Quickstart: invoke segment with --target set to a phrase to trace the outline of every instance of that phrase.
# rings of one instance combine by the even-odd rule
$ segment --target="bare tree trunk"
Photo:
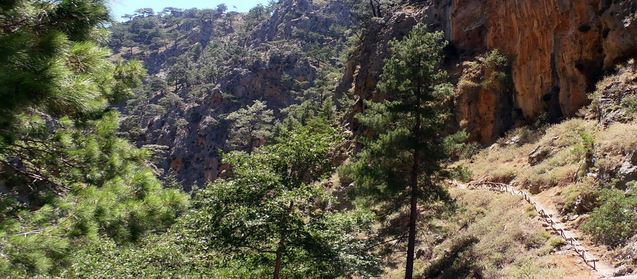
[[[375,17],[376,17],[375,5],[374,4],[373,0],[371,0],[369,1],[372,12],[372,16]]]
[[[372,16],[375,17],[382,17],[381,10],[381,5],[379,1],[375,0],[370,0],[370,4],[372,12]]]

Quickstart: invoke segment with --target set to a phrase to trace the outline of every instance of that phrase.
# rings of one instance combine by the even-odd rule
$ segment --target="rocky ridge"
[[[190,82],[186,86],[153,91],[146,107],[164,103],[164,112],[147,117],[146,110],[136,112],[128,111],[123,112],[141,131],[132,139],[140,145],[161,145],[164,152],[157,163],[164,174],[172,176],[189,190],[191,186],[200,186],[219,177],[224,168],[218,152],[226,150],[225,143],[228,135],[226,115],[257,100],[263,101],[279,116],[283,115],[282,109],[298,102],[301,93],[314,85],[321,65],[338,63],[331,57],[321,57],[321,47],[317,50],[316,45],[339,49],[347,39],[343,31],[352,26],[354,20],[342,0],[317,5],[308,0],[286,0],[278,3],[270,16],[245,35],[239,35],[236,30],[241,23],[240,16],[226,14],[210,21],[208,25],[198,24],[191,33],[186,32],[179,38],[186,38],[141,58],[147,66],[151,65],[150,73],[160,80],[164,80],[174,61],[190,60],[189,71],[199,73],[214,67],[222,69],[218,77],[212,78],[206,77]],[[203,58],[209,44],[229,45],[227,52],[234,52],[231,59],[220,60],[221,65],[212,65]],[[211,36],[203,38],[199,33],[205,33]]]

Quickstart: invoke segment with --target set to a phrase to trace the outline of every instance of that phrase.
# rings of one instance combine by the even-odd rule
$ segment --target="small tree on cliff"
[[[230,148],[234,150],[244,150],[250,153],[257,147],[263,144],[266,139],[270,137],[272,133],[274,120],[273,111],[267,108],[266,103],[258,100],[251,105],[229,114],[226,118],[231,123],[229,136],[227,143]]]
[[[391,42],[392,57],[386,61],[379,88],[388,96],[384,102],[368,103],[368,109],[362,114],[358,115],[358,120],[374,135],[361,138],[363,149],[349,169],[355,178],[358,194],[362,194],[377,207],[389,211],[405,209],[405,205],[409,203],[408,245],[405,278],[412,278],[416,237],[417,219],[419,211],[418,202],[435,198],[439,188],[434,185],[440,169],[440,163],[446,156],[441,133],[445,128],[445,123],[448,116],[448,101],[453,89],[447,81],[446,73],[440,69],[442,51],[446,44],[442,33],[428,33],[424,25],[417,25],[403,40]],[[405,235],[403,231],[397,233]],[[384,213],[380,216],[389,216]]]

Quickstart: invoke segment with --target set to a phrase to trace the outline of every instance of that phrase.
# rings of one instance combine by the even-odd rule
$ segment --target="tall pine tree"
[[[430,200],[439,195],[439,188],[435,185],[439,174],[441,162],[446,156],[443,146],[443,133],[449,113],[449,99],[452,93],[452,86],[447,81],[446,73],[440,69],[444,48],[446,44],[442,33],[428,33],[424,25],[417,25],[403,40],[391,42],[392,56],[386,61],[379,88],[387,96],[385,101],[368,104],[366,111],[356,117],[368,129],[367,136],[361,138],[362,150],[350,167],[357,186],[357,192],[366,196],[373,205],[383,211],[382,216],[404,209],[407,203],[409,213],[407,254],[405,278],[412,278],[419,209],[419,201]]]

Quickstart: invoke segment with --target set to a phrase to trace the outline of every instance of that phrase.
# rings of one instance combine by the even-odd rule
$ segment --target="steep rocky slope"
[[[628,64],[620,67],[615,74],[606,77],[597,83],[595,92],[591,96],[593,103],[581,110],[584,117],[571,119],[554,125],[544,125],[536,128],[524,127],[512,131],[505,137],[476,155],[459,163],[467,168],[474,180],[504,182],[528,190],[544,203],[550,205],[556,216],[582,237],[583,243],[594,248],[594,252],[606,261],[614,263],[617,275],[632,273],[635,269],[635,252],[637,225],[634,210],[637,200],[634,194],[637,175],[637,161],[635,155],[637,144],[635,114],[637,107],[637,72],[634,60],[630,60]]]
[[[174,11],[170,14],[136,18],[117,27],[138,37],[142,34],[151,33],[151,49],[142,49],[149,44],[144,41],[132,43],[133,47],[113,46],[119,56],[143,60],[153,78],[147,82],[147,88],[140,98],[131,102],[124,112],[126,116],[124,130],[130,130],[129,136],[140,145],[158,145],[164,152],[160,157],[158,165],[166,175],[172,175],[188,189],[193,185],[201,185],[219,177],[223,167],[219,159],[219,152],[226,149],[225,142],[228,135],[225,115],[261,99],[279,116],[285,114],[281,110],[300,101],[304,91],[312,87],[323,69],[336,66],[354,19],[342,0],[316,4],[307,0],[286,0],[268,7],[260,7],[247,14],[228,13],[223,11],[200,10]],[[155,27],[138,30],[136,26],[144,25],[154,21]],[[115,38],[126,37],[115,32]]]
[[[469,105],[475,109],[460,109],[456,116],[457,124],[464,129],[463,122],[479,126],[471,129],[474,139],[486,143],[492,142],[516,121],[533,122],[539,118],[556,120],[575,115],[581,107],[589,102],[587,96],[604,72],[613,70],[615,65],[637,54],[637,23],[635,22],[637,2],[628,0],[611,1],[589,0],[563,1],[553,0],[530,1],[468,0],[444,1],[426,1],[422,4],[398,8],[388,12],[384,18],[376,18],[367,30],[357,51],[347,66],[347,70],[339,88],[342,93],[351,89],[354,95],[364,99],[370,99],[377,95],[375,86],[382,68],[382,60],[387,57],[387,43],[390,39],[401,38],[416,22],[424,22],[434,30],[443,30],[450,41],[448,63],[450,72],[458,78],[463,71],[464,65],[462,61],[471,60],[489,50],[498,49],[510,60],[510,92],[511,106],[504,108],[499,107],[503,98],[501,90],[483,90],[477,93],[484,97],[477,98]],[[364,103],[358,102],[355,110],[361,110]],[[512,121],[496,121],[496,119],[512,119]],[[473,111],[481,111],[479,118]]]
[[[588,96],[604,73],[613,71],[615,65],[636,54],[637,44],[636,2],[627,0],[619,1],[585,0],[569,1],[545,0],[532,2],[526,1],[429,0],[418,4],[383,5],[383,17],[370,18],[366,24],[356,48],[346,63],[336,91],[338,96],[349,94],[357,99],[352,109],[355,114],[365,109],[363,100],[384,98],[376,88],[388,50],[388,41],[403,37],[416,23],[423,22],[433,30],[442,30],[450,41],[445,62],[454,81],[458,82],[454,127],[469,131],[472,140],[488,145],[516,125],[541,121],[556,121],[576,114],[580,108],[590,102]],[[161,168],[187,184],[202,184],[219,176],[222,167],[217,152],[225,148],[227,124],[224,120],[225,115],[256,100],[263,100],[279,115],[281,109],[298,102],[299,96],[319,78],[321,67],[338,65],[337,56],[344,52],[344,43],[356,21],[345,1],[314,2],[307,0],[286,0],[263,12],[260,19],[248,31],[241,26],[250,16],[223,11],[177,12],[143,19],[158,22],[159,29],[155,35],[143,36],[149,42],[132,44],[122,37],[113,47],[119,56],[143,59],[151,73],[158,78],[171,80],[171,76],[181,71],[195,73],[149,90],[147,100],[139,100],[133,107],[147,107],[158,110],[127,111],[129,125],[138,129],[130,136],[140,144],[158,144],[167,147],[167,159],[159,162]],[[507,59],[496,64],[489,62],[493,50]],[[135,31],[137,18],[122,26]],[[353,132],[358,130],[355,120],[351,119]],[[162,32],[169,35],[160,40]],[[183,66],[176,61],[187,61]],[[140,47],[149,44],[151,49]]]

